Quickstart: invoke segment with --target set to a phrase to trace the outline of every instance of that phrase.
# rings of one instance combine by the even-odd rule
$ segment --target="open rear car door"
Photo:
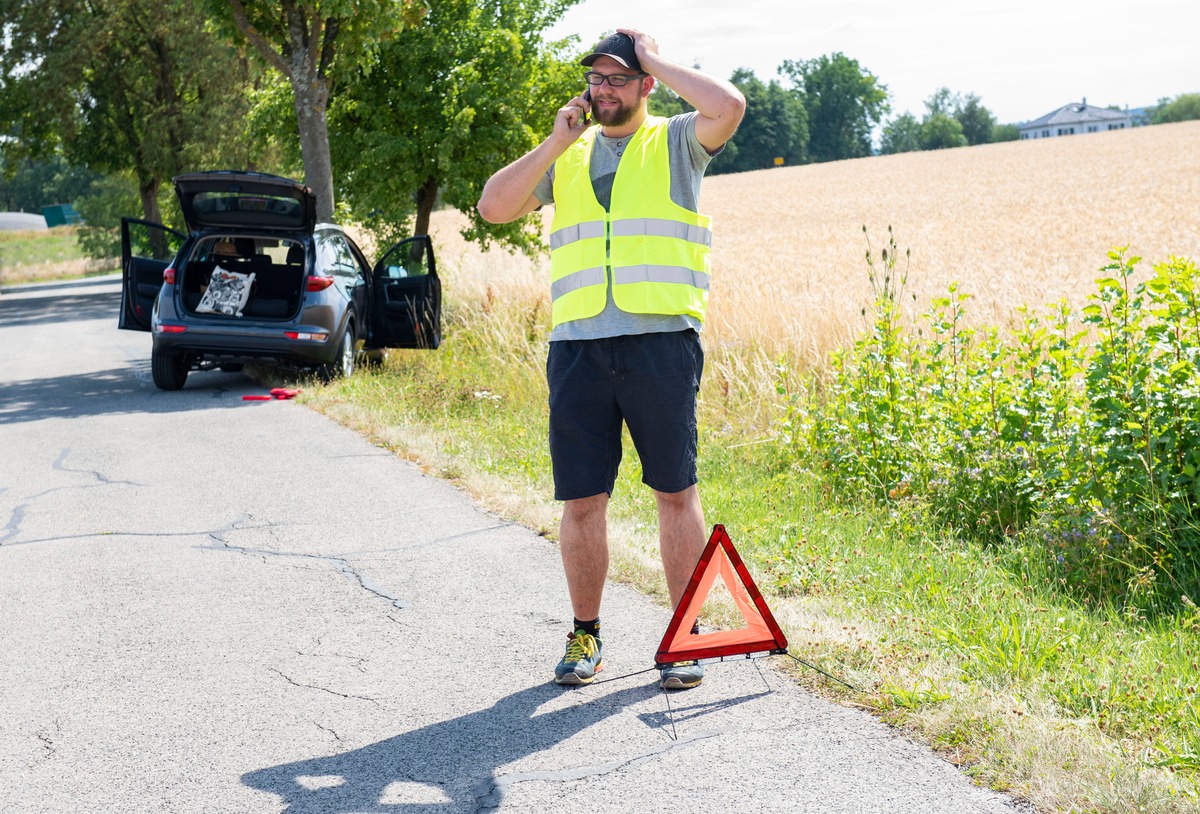
[[[183,243],[184,235],[160,224],[124,217],[121,224],[122,305],[119,315],[119,329],[149,331],[154,302],[163,283],[163,273]]]
[[[422,235],[407,239],[391,247],[376,264],[372,277],[370,332],[365,344],[369,349],[386,347],[436,349],[441,340],[441,285],[437,274],[431,239]]]

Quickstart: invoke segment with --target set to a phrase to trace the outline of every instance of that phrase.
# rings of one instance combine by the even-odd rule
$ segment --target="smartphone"
[[[582,121],[585,126],[590,125],[590,113],[586,109],[583,113]],[[591,100],[590,84],[586,89],[582,98],[590,104]]]

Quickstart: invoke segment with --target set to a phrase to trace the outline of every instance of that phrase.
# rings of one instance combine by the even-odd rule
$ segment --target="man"
[[[736,131],[745,109],[745,99],[731,84],[662,58],[655,39],[635,29],[618,29],[585,58],[587,93],[574,98],[558,111],[551,134],[537,147],[491,177],[477,206],[482,217],[497,224],[515,220],[546,204],[556,204],[550,239],[552,320],[547,372],[550,395],[550,444],[556,499],[565,501],[559,541],[575,618],[565,654],[554,671],[557,684],[589,684],[601,667],[600,606],[609,560],[606,514],[621,455],[621,422],[627,424],[657,505],[661,554],[672,603],[678,605],[706,542],[706,527],[696,484],[696,397],[704,361],[699,339],[708,299],[710,219],[697,213],[700,182],[707,165]],[[668,120],[649,116],[646,103],[656,81],[661,81],[697,110]],[[688,662],[663,669],[661,682],[665,689],[686,689],[703,681],[703,665]],[[589,113],[599,126],[587,127]]]

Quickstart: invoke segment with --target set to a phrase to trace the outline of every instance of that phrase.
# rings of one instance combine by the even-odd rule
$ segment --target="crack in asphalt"
[[[323,731],[330,733],[339,744],[344,740],[337,732],[331,728],[327,727],[316,721],[313,722],[315,726]]]
[[[49,759],[55,755],[57,748],[53,739],[47,734],[40,732],[36,733],[37,738],[41,743],[42,747],[46,750],[46,754],[43,759]]]
[[[530,781],[567,782],[608,774],[638,765],[699,741],[725,734],[730,731],[728,727],[687,736],[608,763],[554,771],[544,770],[508,774],[482,781],[477,788],[476,799],[476,812],[498,808],[507,789],[516,784]]]
[[[378,583],[363,575],[345,558],[328,555],[275,551],[230,544],[224,536],[233,531],[252,529],[275,528],[281,524],[271,522],[248,525],[249,516],[242,516],[216,529],[200,531],[168,532],[88,532],[72,535],[60,535],[8,543],[4,542],[19,533],[25,504],[15,507],[6,526],[0,530],[0,547],[8,548],[25,545],[100,537],[163,538],[204,536],[213,541],[202,548],[218,551],[227,551],[264,557],[301,559],[316,561],[330,566],[369,593],[386,601],[395,608],[403,610],[411,607],[411,603],[391,593]],[[464,535],[456,535],[446,539],[451,540]]]
[[[120,485],[144,486],[136,482],[125,480],[113,480],[98,470],[73,469],[65,466],[65,462],[72,451],[70,447],[62,449],[52,465],[52,469],[62,472],[92,476],[97,482],[91,484],[76,486],[64,486],[56,487],[28,496],[13,508],[8,521],[0,532],[0,546],[6,545],[5,541],[19,534],[26,509],[32,502],[55,492],[94,488],[99,486]],[[43,542],[49,539],[75,539],[70,537],[63,538],[48,538],[29,542]],[[0,490],[0,494],[9,491],[6,487]]]
[[[365,696],[361,696],[343,693],[322,686],[306,684],[297,681],[276,668],[267,668],[295,686],[325,692],[345,699],[354,700],[362,700],[372,702],[378,706],[382,704],[379,699]]]
[[[303,559],[324,563],[329,565],[368,592],[387,601],[396,609],[405,609],[411,607],[410,603],[390,593],[377,583],[362,575],[344,558],[327,555],[296,552],[284,552],[234,545],[225,540],[224,535],[245,528],[241,523],[250,518],[243,516],[222,527],[207,533],[214,543],[204,547],[212,550],[232,552],[266,557]],[[273,527],[278,524],[268,523],[261,527]]]
[[[101,537],[122,538],[178,538],[204,536],[210,536],[215,532],[208,530],[168,532],[136,532],[102,531],[85,532],[69,535],[58,535],[8,543],[3,542],[10,535],[0,536],[0,547],[8,548],[26,545]],[[242,529],[255,529],[278,526],[273,522],[256,525],[237,526]],[[14,514],[23,515],[25,503],[14,509]],[[15,528],[19,525],[10,520],[9,527]],[[227,526],[216,530],[219,532],[229,530]],[[216,546],[206,546],[211,549]]]
[[[52,465],[54,470],[70,473],[90,475],[94,477],[102,485],[119,484],[132,485],[136,486],[143,485],[132,481],[120,480],[112,480],[98,470],[78,469],[68,468],[63,464],[72,451],[70,447],[62,449],[58,457]]]

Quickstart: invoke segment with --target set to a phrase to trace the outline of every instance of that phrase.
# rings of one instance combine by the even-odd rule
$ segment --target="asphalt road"
[[[482,511],[460,492],[293,401],[243,402],[263,389],[240,374],[194,373],[182,392],[160,393],[149,379],[150,336],[117,329],[118,287],[106,281],[9,289],[0,294],[0,680],[0,811],[10,812],[742,812],[993,814],[1027,809],[973,785],[952,766],[863,713],[813,698],[762,661],[713,665],[702,687],[666,698],[646,672],[669,615],[630,589],[610,585],[605,599],[606,683],[568,691],[550,680],[571,619],[556,547],[528,530]]]

